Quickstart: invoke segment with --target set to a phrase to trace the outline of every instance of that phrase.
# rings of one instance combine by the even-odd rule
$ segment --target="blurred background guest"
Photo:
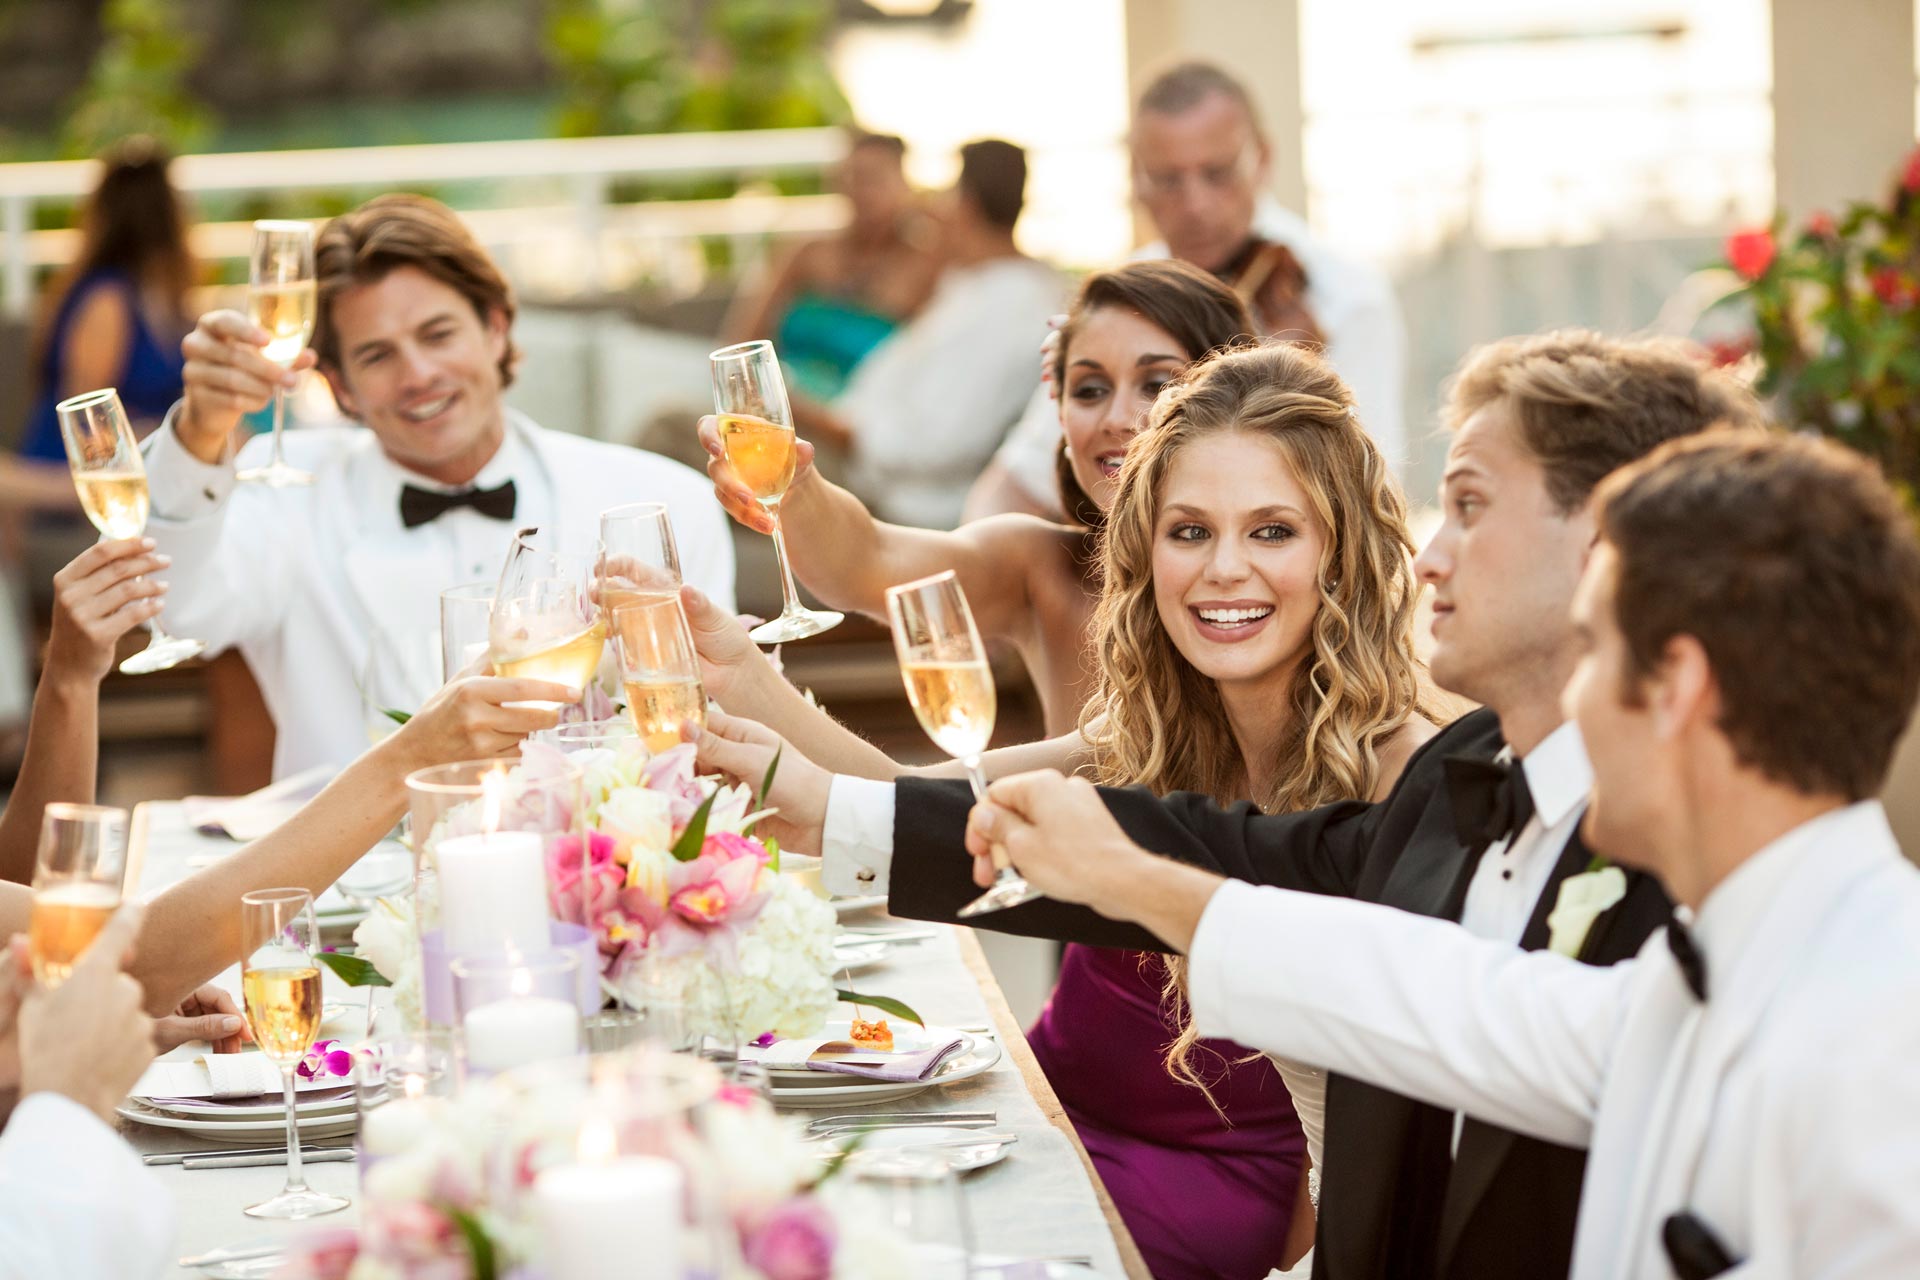
[[[1049,316],[1063,304],[1063,281],[1052,268],[1019,252],[1013,235],[1024,203],[1027,167],[1025,150],[1003,140],[985,139],[962,146],[959,178],[935,205],[944,270],[925,309],[874,349],[852,376],[844,393],[824,409],[797,399],[796,419],[803,430],[851,454],[850,484],[884,520],[946,530],[958,524],[968,488],[1032,393],[1037,376],[1035,354]]]
[[[749,282],[733,302],[720,335],[726,344],[772,337],[794,391],[824,401],[839,394],[862,359],[927,301],[939,271],[939,261],[916,214],[915,195],[902,170],[905,145],[901,137],[854,131],[848,155],[833,171],[832,186],[847,200],[848,224],[839,233],[806,241],[790,250],[763,279]]]

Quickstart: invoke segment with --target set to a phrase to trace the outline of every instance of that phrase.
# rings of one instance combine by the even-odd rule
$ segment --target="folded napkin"
[[[279,1069],[261,1052],[245,1052],[233,1054],[203,1054],[191,1060],[160,1060],[151,1064],[129,1093],[138,1098],[187,1099],[232,1099],[282,1095],[282,1079]],[[346,1082],[337,1077],[328,1076],[313,1080],[296,1079],[297,1092],[339,1088]]]
[[[190,826],[205,834],[222,835],[244,842],[256,839],[275,829],[311,800],[338,771],[338,767],[328,763],[288,777],[250,794],[237,797],[187,796],[182,801],[182,812]]]
[[[967,1046],[967,1038],[962,1036],[914,1051],[883,1053],[864,1048],[846,1040],[806,1039],[784,1040],[760,1050],[742,1050],[742,1055],[773,1068],[802,1069],[853,1075],[888,1082],[927,1081],[946,1060]]]

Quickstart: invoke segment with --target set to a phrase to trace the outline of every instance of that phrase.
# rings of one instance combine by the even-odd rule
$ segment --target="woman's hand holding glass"
[[[774,771],[771,788],[761,799],[774,813],[757,824],[756,831],[776,838],[782,847],[798,853],[817,854],[821,851],[825,817],[833,776],[771,730],[756,721],[710,710],[704,731],[697,736],[696,761],[701,770],[721,773],[735,783],[758,789],[778,755],[779,767]]]
[[[532,678],[462,675],[442,686],[380,749],[400,753],[403,771],[474,759],[487,759],[515,753],[521,741],[530,734],[555,727],[561,715],[559,708],[580,698],[577,688]]]
[[[90,690],[111,671],[121,636],[159,615],[167,583],[147,576],[169,566],[171,558],[156,551],[153,539],[135,537],[102,541],[82,552],[53,576],[54,603],[44,671],[55,684],[69,681]]]
[[[698,420],[698,438],[709,455],[707,471],[714,484],[716,498],[729,515],[742,525],[759,533],[771,535],[777,523],[776,519],[739,477],[728,460],[717,415],[705,415]],[[790,494],[811,473],[815,450],[811,443],[796,436],[794,443],[795,469],[787,490]]]

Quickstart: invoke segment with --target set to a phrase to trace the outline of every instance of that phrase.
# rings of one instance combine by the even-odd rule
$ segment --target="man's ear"
[[[336,402],[340,408],[348,417],[359,420],[360,414],[357,404],[347,387],[344,377],[337,368],[330,364],[322,362],[317,368],[326,379]]]
[[[504,356],[508,347],[510,322],[505,311],[497,306],[489,309],[486,315],[485,325],[489,350],[493,363],[497,366]]]
[[[1646,701],[1653,714],[1656,733],[1663,739],[1671,740],[1698,726],[1718,724],[1720,716],[1720,694],[1706,650],[1697,637],[1682,633],[1668,640],[1656,670],[1645,682]]]

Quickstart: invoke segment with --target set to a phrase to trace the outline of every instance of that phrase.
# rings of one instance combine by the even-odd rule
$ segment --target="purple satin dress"
[[[1192,1059],[1232,1122],[1223,1122],[1200,1091],[1170,1076],[1161,1058],[1177,1032],[1163,1014],[1160,993],[1166,967],[1159,956],[1068,944],[1055,990],[1027,1037],[1156,1280],[1263,1277],[1280,1261],[1306,1151],[1302,1130],[1280,1075],[1266,1059],[1240,1063],[1247,1051],[1227,1041],[1202,1040]]]

